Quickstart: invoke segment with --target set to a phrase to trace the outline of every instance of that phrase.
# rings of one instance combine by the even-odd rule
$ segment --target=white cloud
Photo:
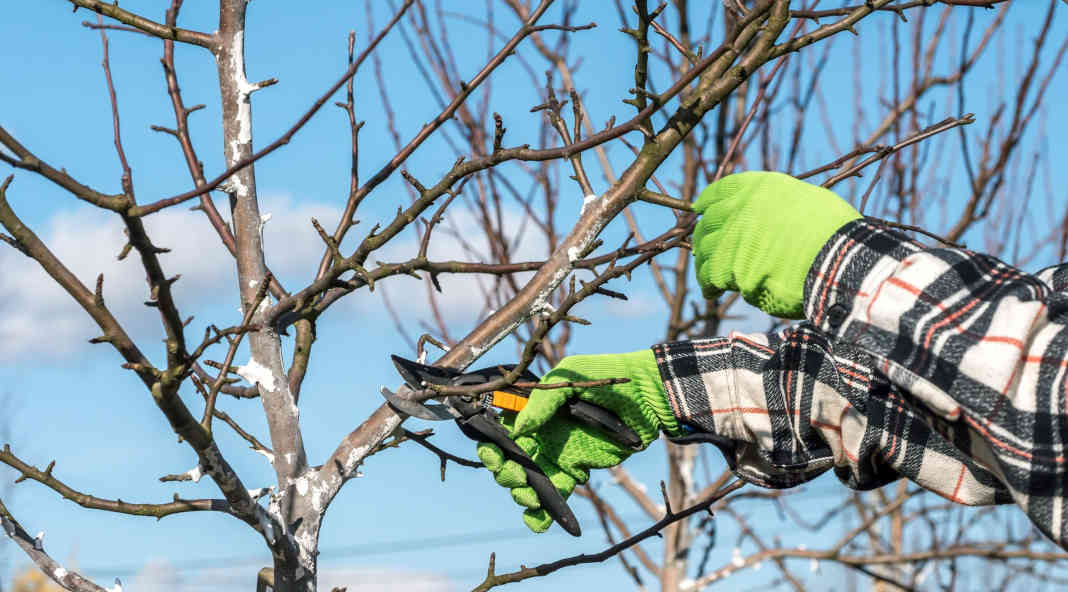
[[[136,576],[129,583],[127,587],[133,592],[163,592],[181,589],[184,583],[183,579],[176,569],[164,560],[153,560],[148,562]]]
[[[455,261],[484,262],[489,260],[490,246],[477,218],[471,211],[456,203],[448,212],[443,223],[435,229],[427,255],[433,261]],[[486,294],[495,290],[496,277],[488,274],[441,274],[438,278],[443,292],[436,294],[437,303],[444,318],[448,321],[471,322],[486,311]],[[544,259],[548,255],[546,238],[531,224],[523,225],[523,214],[517,210],[505,210],[502,215],[502,225],[509,234],[509,241],[518,238],[518,244],[512,245],[511,261],[520,262]],[[403,316],[413,314],[419,318],[430,319],[432,315],[426,286],[410,278],[400,277],[390,281],[385,290],[394,308]],[[418,251],[418,243],[410,232],[403,241],[399,239],[383,248],[376,258],[388,262],[400,262],[414,257]],[[531,277],[532,273],[515,274],[519,286]],[[364,306],[379,306],[382,295],[376,290],[376,298]],[[490,306],[495,309],[501,303],[494,301]]]
[[[116,258],[126,240],[121,222],[115,215],[86,207],[56,213],[37,233],[52,251],[91,291],[99,273],[104,274],[104,298],[109,309],[135,338],[150,330],[159,333],[158,312],[143,305],[149,293],[136,251],[120,262]],[[100,332],[85,312],[32,260],[3,244],[0,248],[0,361],[13,361],[33,355],[60,355]],[[178,207],[144,218],[148,234],[157,246],[173,249],[159,258],[167,275],[182,274],[173,289],[183,315],[196,314],[201,307],[217,304],[219,298],[231,299],[235,318],[238,304],[235,289],[235,265],[203,214]],[[264,229],[269,265],[280,277],[306,281],[313,274],[323,247],[309,220],[315,216],[328,226],[340,215],[336,207],[320,204],[295,204],[287,197],[265,198],[261,209],[273,217]],[[237,322],[233,319],[210,319],[217,323]]]
[[[125,242],[122,223],[114,214],[87,207],[60,212],[34,231],[91,291],[98,273],[104,273],[104,297],[109,309],[138,342],[156,343],[160,332],[158,312],[143,305],[149,293],[137,252],[131,252],[123,262],[115,259]],[[38,356],[62,356],[100,332],[85,312],[33,261],[6,245],[0,247],[0,364]],[[235,265],[203,214],[179,206],[143,219],[149,235],[157,246],[173,249],[159,257],[167,275],[182,274],[173,289],[182,314],[222,326],[238,322]],[[269,266],[290,289],[297,289],[312,279],[324,248],[309,219],[316,217],[329,230],[341,214],[337,206],[319,203],[300,203],[286,196],[263,199],[261,213],[272,216],[263,228]],[[432,260],[480,261],[488,258],[489,244],[474,215],[460,204],[455,204],[435,233],[429,253]],[[494,290],[495,276],[444,274],[438,277],[444,291],[436,297],[445,322],[467,327],[488,312],[485,294]],[[411,277],[390,278],[374,295],[350,295],[358,311],[380,314],[382,294],[388,294],[394,307],[412,330],[418,330],[417,320],[431,321],[427,287]],[[524,224],[521,211],[505,211],[503,227],[518,241],[511,252],[513,261],[539,260],[547,255],[547,242],[536,226]],[[410,230],[371,256],[367,266],[374,268],[376,260],[399,263],[416,255],[419,244]],[[623,316],[646,316],[655,305],[633,293],[630,303],[611,301],[604,306]],[[515,274],[520,285],[530,277],[531,273]],[[356,239],[363,237],[362,226],[349,233]],[[219,204],[225,218],[229,212],[224,202]]]

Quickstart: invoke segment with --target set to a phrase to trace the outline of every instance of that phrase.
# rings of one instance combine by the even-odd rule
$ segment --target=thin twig
[[[293,136],[309,121],[337,90],[341,88],[357,71],[364,60],[375,48],[409,7],[413,4],[415,0],[407,0],[387,26],[371,42],[340,78],[323,94],[311,106],[282,136],[258,151],[234,163],[214,179],[189,191],[142,206],[134,207],[127,213],[131,216],[144,216],[181,203],[215,189],[235,173],[243,169],[290,142]]]
[[[705,510],[724,497],[742,487],[745,482],[736,480],[707,498],[691,506],[673,514],[669,514],[649,527],[622,541],[598,553],[577,555],[530,568],[522,567],[518,571],[502,574],[495,574],[495,554],[491,554],[489,570],[483,582],[474,588],[472,592],[483,592],[497,586],[549,574],[569,566],[600,562],[646,539],[656,535],[666,526]]]
[[[230,340],[229,348],[222,364],[223,369],[212,384],[207,396],[203,415],[201,421],[203,428],[210,434],[212,430],[212,418],[218,394],[227,374],[225,368],[229,368],[247,330],[239,330],[234,338]],[[244,328],[248,327],[266,297],[273,275],[268,271],[261,282],[254,300],[247,307],[239,327]]]

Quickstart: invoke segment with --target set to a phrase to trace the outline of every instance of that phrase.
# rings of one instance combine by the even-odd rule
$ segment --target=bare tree
[[[0,238],[33,260],[82,307],[102,331],[90,341],[113,348],[147,391],[182,443],[198,455],[197,467],[167,480],[211,479],[223,497],[136,504],[88,495],[3,447],[0,462],[86,508],[157,517],[186,512],[216,512],[237,519],[259,534],[275,561],[256,576],[259,589],[316,590],[318,539],[327,508],[369,455],[411,440],[447,461],[459,459],[400,426],[406,418],[385,403],[352,430],[326,459],[308,459],[299,420],[300,397],[319,325],[332,305],[354,292],[388,287],[402,274],[424,281],[432,319],[412,345],[421,357],[428,342],[447,349],[435,365],[465,368],[502,340],[514,339],[520,365],[501,382],[511,382],[530,364],[550,366],[567,353],[583,299],[621,297],[605,283],[648,271],[669,314],[663,340],[715,335],[734,314],[735,296],[708,302],[692,291],[688,237],[696,219],[688,205],[705,184],[736,170],[762,167],[816,180],[850,198],[864,213],[952,244],[984,233],[987,250],[1024,262],[1066,250],[1068,219],[1042,239],[1020,247],[1023,221],[1043,215],[1033,203],[1012,200],[1005,187],[1025,185],[1052,156],[1022,152],[1023,140],[1037,120],[1048,87],[1068,45],[1048,36],[1057,2],[1051,1],[1020,76],[996,89],[1003,105],[971,133],[964,81],[1003,29],[1011,4],[997,0],[874,0],[830,8],[783,0],[616,4],[622,29],[634,42],[630,118],[597,126],[586,107],[571,36],[609,33],[572,20],[578,2],[504,0],[475,23],[487,30],[495,46],[474,75],[460,71],[452,25],[472,18],[417,0],[398,1],[389,19],[359,50],[349,38],[349,67],[279,138],[253,149],[252,94],[277,82],[246,79],[245,32],[247,0],[220,0],[218,29],[209,33],[178,27],[182,0],[174,0],[159,20],[98,0],[68,0],[109,19],[85,23],[100,33],[120,172],[116,193],[89,187],[0,127],[0,159],[120,218],[130,240],[119,257],[136,254],[148,280],[147,306],[158,309],[166,363],[155,364],[107,306],[103,276],[86,286],[18,216],[6,197],[19,189],[9,176],[0,187]],[[616,556],[640,588],[651,578],[664,590],[696,590],[766,561],[777,585],[804,590],[806,577],[792,559],[838,564],[888,586],[916,589],[934,569],[945,588],[964,587],[957,565],[977,561],[1005,581],[1058,578],[1045,564],[1066,556],[1027,528],[971,533],[976,521],[1019,522],[1009,511],[967,512],[936,501],[904,482],[867,494],[844,493],[826,517],[799,495],[746,488],[728,472],[708,471],[710,450],[669,444],[660,501],[621,466],[611,470],[612,478],[649,519],[648,526],[629,525],[593,486],[578,490],[601,518],[609,549],[498,575],[493,556],[481,590]],[[342,215],[328,226],[311,219],[324,245],[311,282],[287,287],[271,273],[264,249],[255,163],[284,145],[340,91],[349,129],[352,179]],[[193,188],[165,198],[140,199],[123,146],[119,104],[108,64],[108,32],[117,30],[157,37],[175,122],[155,129],[177,139]],[[169,248],[152,242],[143,218],[192,202],[236,261],[242,319],[192,340],[166,268]],[[204,49],[218,70],[224,162],[204,167],[189,133],[189,116],[173,58],[177,42]],[[409,139],[393,123],[379,44],[387,35],[403,36],[409,56],[419,67],[439,112]],[[368,180],[358,177],[360,118],[352,77],[371,58],[396,150]],[[493,80],[503,64],[516,59],[530,75],[532,111],[543,117],[538,137],[510,143],[505,120],[493,111]],[[879,58],[894,75],[877,91],[823,73],[829,57],[850,52],[841,32],[857,33],[862,22],[891,49],[880,56],[863,55],[853,41],[855,69]],[[790,547],[748,521],[748,503],[779,509],[796,527],[822,533],[833,519],[853,520],[829,546]],[[214,437],[221,422],[269,459],[275,472],[275,490],[249,490]],[[441,277],[476,276],[485,298],[485,314],[473,329],[450,324],[440,312]],[[104,588],[57,564],[0,502],[4,531],[55,581],[70,591]],[[409,202],[347,247],[360,207],[396,173],[408,183]],[[269,434],[258,438],[217,407],[220,397],[260,400]],[[419,179],[405,164],[431,138],[442,139],[455,151],[442,161],[444,174]],[[965,204],[926,197],[962,173],[940,163],[953,150],[967,179]],[[856,102],[853,128],[827,111],[826,94],[852,92]],[[375,262],[384,247],[415,232],[418,251],[405,260]],[[650,230],[633,206],[639,201],[674,210],[670,223]],[[431,254],[439,233],[460,244],[471,260],[435,260]],[[731,519],[741,534],[730,554],[716,544],[715,523]],[[522,233],[536,234],[545,246],[544,258],[516,260]],[[446,216],[462,210],[478,225],[477,235],[449,227]],[[605,245],[599,235],[617,218],[629,236],[619,245]],[[191,408],[177,393],[187,383],[199,391],[204,405]],[[229,196],[229,221],[209,198],[213,190]],[[997,10],[977,29],[974,13],[983,7]],[[577,190],[584,202],[564,205],[560,196]],[[518,224],[505,213],[515,202],[524,214]],[[828,145],[822,162],[805,146]],[[421,399],[456,393],[434,391],[407,395]],[[249,362],[234,364],[241,347],[248,347]],[[502,8],[510,15],[506,26],[493,16]],[[621,146],[626,157],[608,157],[612,145]],[[586,170],[596,161],[600,178]]]

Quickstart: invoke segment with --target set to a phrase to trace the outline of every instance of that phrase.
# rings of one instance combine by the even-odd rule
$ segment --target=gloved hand
[[[834,233],[848,222],[861,216],[852,206],[830,191],[780,173],[754,171],[727,176],[705,188],[694,204],[694,210],[701,216],[694,231],[692,242],[698,280],[705,297],[713,298],[723,290],[738,290],[747,302],[774,316],[793,319],[803,318],[803,293],[805,278],[819,251]]]
[[[589,469],[610,467],[619,464],[635,451],[614,441],[599,430],[553,414],[570,397],[577,397],[612,411],[642,439],[642,449],[659,436],[660,429],[675,434],[679,428],[666,397],[652,350],[647,349],[638,352],[616,355],[591,355],[567,357],[541,379],[542,384],[592,381],[613,378],[629,378],[631,382],[587,388],[534,389],[524,409],[517,414],[502,414],[503,424],[511,430],[515,442],[528,453],[566,499],[577,484],[585,483],[589,477]],[[513,461],[505,461],[501,448],[489,443],[479,443],[477,454],[499,484],[510,489],[514,500],[526,509],[522,519],[533,532],[543,532],[553,523],[546,511],[541,508],[536,493],[527,485],[523,468]]]

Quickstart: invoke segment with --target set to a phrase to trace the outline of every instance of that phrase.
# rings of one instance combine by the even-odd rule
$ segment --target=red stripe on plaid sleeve
[[[1022,341],[1015,338],[1004,336],[983,336],[979,334],[968,331],[965,334],[976,337],[983,342],[995,342],[1006,343],[1012,345],[1018,349],[1023,350],[1024,346]]]
[[[971,297],[966,305],[939,321],[931,325],[927,332],[924,343],[924,348],[929,348],[931,340],[936,332],[948,325],[964,314],[976,307],[976,305],[986,302],[984,298],[990,293],[1000,286],[1005,283],[1005,277],[991,276],[991,282],[985,285],[985,289],[980,292],[973,292]],[[940,309],[944,310],[943,306],[939,305]]]
[[[918,297],[922,296],[922,290],[898,278],[894,277],[887,278],[887,282],[891,284],[901,288],[909,292]]]
[[[707,342],[690,342],[694,350],[699,350],[729,349],[729,343],[718,339]]]
[[[1028,363],[1035,363],[1053,365],[1064,367],[1064,366],[1068,366],[1068,360],[1057,358],[1052,358],[1044,356],[1026,356],[1021,359]]]
[[[678,396],[675,392],[674,385],[674,381],[672,380],[665,381],[661,380],[665,388],[665,389],[669,403],[676,418],[682,417],[682,413],[676,400]]]
[[[740,341],[754,348],[770,354],[774,354],[776,350],[767,346],[746,338],[742,335],[732,331],[730,335],[730,339]]]
[[[1000,440],[991,433],[977,421],[972,418],[967,414],[964,414],[965,419],[972,427],[978,431],[991,443],[998,447],[1013,453],[1030,461],[1034,460],[1033,454],[1017,448]],[[1062,455],[1049,460],[1057,464],[1063,464],[1066,458]]]
[[[856,240],[849,238],[843,247],[838,250],[829,275],[830,280],[825,286],[820,298],[819,303],[814,316],[818,319],[822,314],[827,298],[833,286],[837,283],[833,278],[836,278],[841,265],[845,258],[846,253],[856,244]]]
[[[923,291],[896,277],[890,277],[880,283],[874,295],[869,301],[865,312],[866,318],[866,322],[870,324],[872,316],[872,310],[882,294],[883,288],[888,283],[894,286],[902,289],[917,297],[917,299],[923,298]],[[944,311],[944,307],[940,302],[927,299],[930,304],[938,307]]]
[[[955,502],[959,503],[958,493],[963,482],[963,480],[966,470],[966,466],[962,464],[961,467],[960,473],[953,491],[949,499]]]
[[[856,372],[850,370],[842,366],[836,366],[838,372],[848,375],[863,383],[869,383],[869,377]]]

